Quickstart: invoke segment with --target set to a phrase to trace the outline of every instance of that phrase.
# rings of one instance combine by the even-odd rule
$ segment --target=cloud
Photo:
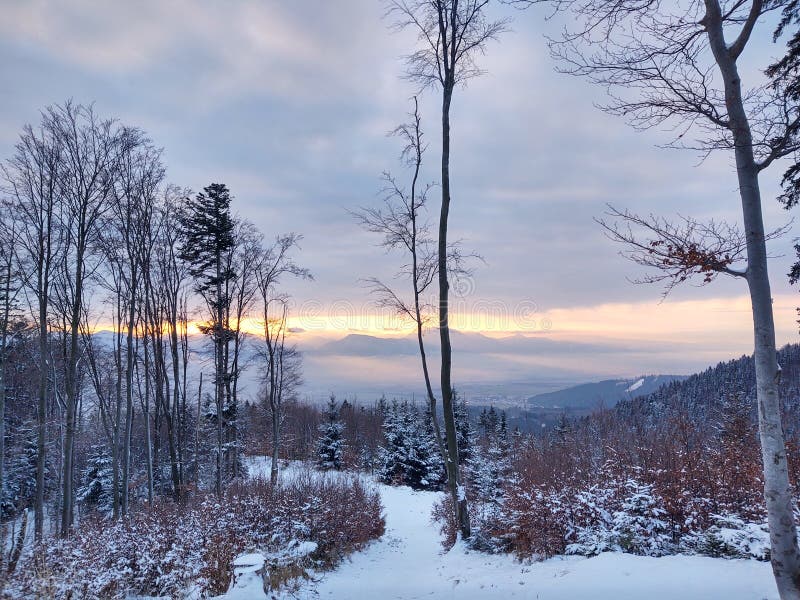
[[[0,68],[9,84],[0,91],[0,156],[9,157],[18,128],[37,117],[37,109],[70,97],[86,103],[96,99],[98,111],[144,128],[164,150],[171,182],[197,190],[214,180],[226,182],[234,193],[236,211],[255,222],[268,237],[293,230],[305,235],[298,260],[315,274],[315,282],[287,282],[298,306],[313,305],[324,315],[354,319],[369,311],[369,296],[358,280],[372,275],[390,280],[403,260],[375,248],[376,238],[359,230],[346,210],[376,202],[381,170],[398,170],[398,143],[384,134],[405,118],[414,88],[401,79],[401,56],[413,47],[413,33],[391,33],[376,0],[335,1],[149,0],[132,3],[6,1],[0,28]],[[621,257],[593,220],[608,202],[643,213],[740,220],[735,174],[729,155],[716,155],[699,165],[696,154],[659,149],[671,131],[636,132],[595,108],[605,91],[554,71],[542,34],[560,25],[542,21],[540,12],[515,12],[514,31],[490,46],[481,63],[488,73],[456,91],[453,110],[451,233],[488,262],[477,268],[463,312],[467,330],[516,331],[521,327],[474,315],[469,307],[514,306],[535,301],[537,326],[545,316],[553,326],[547,334],[557,340],[611,345],[618,349],[597,359],[604,369],[626,371],[627,365],[700,364],[749,349],[752,337],[742,282],[722,279],[703,289],[684,288],[659,306],[660,289],[627,282],[640,272]],[[793,258],[789,236],[773,244],[773,282],[781,341],[794,337],[794,293],[783,276]],[[420,98],[429,148],[423,179],[438,180],[438,94],[428,91]],[[781,164],[761,178],[767,223],[774,228],[787,218],[774,201]],[[352,329],[392,336],[398,324],[384,317],[353,324]],[[471,365],[470,376],[489,376],[497,358],[488,357],[485,365]],[[753,66],[776,51],[766,43],[753,46]],[[304,323],[298,337],[338,330],[323,318],[322,331]],[[638,356],[624,353],[628,338],[635,339]],[[527,365],[518,363],[497,373],[523,372]],[[436,218],[437,198],[431,197],[431,217]],[[731,301],[734,313],[718,308]],[[562,352],[557,364],[569,365]],[[536,368],[554,369],[556,361]]]

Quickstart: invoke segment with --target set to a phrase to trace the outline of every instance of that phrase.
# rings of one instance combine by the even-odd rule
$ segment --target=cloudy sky
[[[0,156],[8,156],[23,123],[36,121],[41,107],[70,98],[96,104],[97,112],[143,128],[164,151],[170,182],[197,190],[215,180],[231,187],[237,211],[257,224],[268,236],[293,230],[304,235],[301,259],[315,274],[315,281],[291,284],[297,325],[324,338],[355,332],[392,336],[398,322],[375,313],[359,279],[370,276],[391,277],[398,263],[374,246],[376,239],[358,229],[347,211],[377,202],[382,170],[397,170],[398,141],[385,136],[407,113],[415,88],[402,78],[402,56],[415,46],[414,35],[389,31],[380,0],[208,1],[153,0],[107,3],[80,1],[3,0],[0,27]],[[498,335],[521,332],[566,343],[583,342],[610,355],[593,366],[590,352],[582,360],[586,373],[684,372],[751,349],[749,310],[743,282],[721,280],[706,288],[685,287],[660,304],[660,289],[628,282],[637,273],[594,222],[608,202],[644,213],[738,219],[738,198],[730,157],[718,154],[701,163],[693,153],[658,148],[670,138],[666,131],[637,132],[595,108],[605,91],[555,71],[543,35],[557,31],[558,21],[545,22],[543,12],[496,8],[514,17],[513,30],[491,47],[481,64],[488,74],[456,92],[453,110],[453,235],[486,259],[470,281],[462,282],[456,322],[462,329]],[[784,278],[790,262],[791,235],[774,244],[772,269],[779,343],[796,340],[795,294]],[[422,95],[423,122],[430,143],[426,179],[435,181],[438,95],[430,90]],[[777,227],[789,219],[775,201],[780,164],[762,179],[768,225]],[[768,25],[746,58],[751,72],[783,49],[771,43]],[[568,368],[571,354],[562,352],[553,362]]]

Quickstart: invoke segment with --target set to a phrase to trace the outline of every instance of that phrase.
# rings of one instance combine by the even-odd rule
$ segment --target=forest
[[[0,164],[0,594],[5,598],[98,598],[317,597],[330,585],[329,597],[364,598],[379,577],[358,562],[422,558],[434,531],[438,573],[419,578],[433,597],[489,598],[541,584],[537,569],[560,565],[573,574],[593,560],[663,560],[665,580],[681,581],[681,569],[708,565],[712,584],[663,596],[747,598],[751,592],[781,600],[800,599],[800,548],[797,531],[800,490],[800,344],[784,342],[773,291],[777,278],[800,282],[800,243],[789,274],[775,273],[773,244],[790,235],[791,221],[772,230],[764,223],[770,200],[790,213],[800,198],[800,4],[795,0],[689,0],[672,4],[648,0],[385,0],[382,32],[409,41],[398,77],[414,91],[389,136],[400,160],[380,174],[378,194],[345,211],[351,228],[327,239],[332,255],[349,235],[366,262],[351,271],[393,264],[378,275],[357,273],[372,305],[400,320],[414,348],[413,397],[330,393],[326,404],[310,397],[305,386],[319,375],[306,363],[292,293],[302,281],[312,290],[341,275],[324,271],[327,256],[307,251],[301,217],[295,230],[281,231],[240,198],[235,176],[174,184],[169,164],[176,155],[136,122],[107,113],[90,98],[60,100],[38,108],[38,120],[15,125],[14,140]],[[502,406],[475,403],[459,390],[458,282],[473,281],[486,261],[457,228],[464,186],[450,156],[475,152],[458,136],[471,117],[458,104],[517,20],[542,18],[542,6],[567,24],[558,36],[547,39],[553,67],[608,92],[603,110],[638,130],[668,130],[670,150],[726,158],[723,177],[736,220],[643,212],[610,204],[592,224],[630,262],[638,284],[657,284],[665,301],[688,284],[712,288],[725,278],[746,290],[751,353],[664,384],[654,392],[630,397],[526,432],[511,424]],[[608,575],[595,598],[639,598],[641,589]],[[776,57],[753,68],[746,50],[769,43]],[[490,596],[475,564],[498,565]],[[565,586],[542,598],[587,597]],[[780,192],[776,202],[761,195],[770,180]],[[335,578],[355,574],[358,593]],[[268,210],[292,212],[289,203]]]

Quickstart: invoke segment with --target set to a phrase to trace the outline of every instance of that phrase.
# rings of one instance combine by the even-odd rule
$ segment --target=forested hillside
[[[751,407],[749,411],[754,421],[756,417],[756,382],[753,356],[743,356],[737,359],[720,363],[681,381],[673,381],[646,395],[620,402],[614,409],[622,419],[644,418],[652,422],[665,420],[678,415],[684,415],[696,422],[707,422],[719,417],[725,406],[735,399]],[[796,436],[800,427],[800,344],[789,344],[778,350],[777,359],[780,369],[779,389],[785,417],[784,422],[787,435]]]

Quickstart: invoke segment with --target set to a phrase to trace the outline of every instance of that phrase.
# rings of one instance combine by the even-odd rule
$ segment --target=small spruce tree
[[[92,449],[85,468],[82,474],[82,484],[77,491],[77,499],[88,507],[99,511],[105,514],[111,514],[113,507],[113,475],[112,460],[105,448],[101,445],[94,445]]]
[[[339,412],[334,394],[332,394],[329,400],[327,410],[327,419],[318,427],[322,434],[317,443],[317,461],[320,468],[327,470],[341,470],[343,466],[343,451],[344,447],[343,436],[343,431],[344,427],[339,418]]]

